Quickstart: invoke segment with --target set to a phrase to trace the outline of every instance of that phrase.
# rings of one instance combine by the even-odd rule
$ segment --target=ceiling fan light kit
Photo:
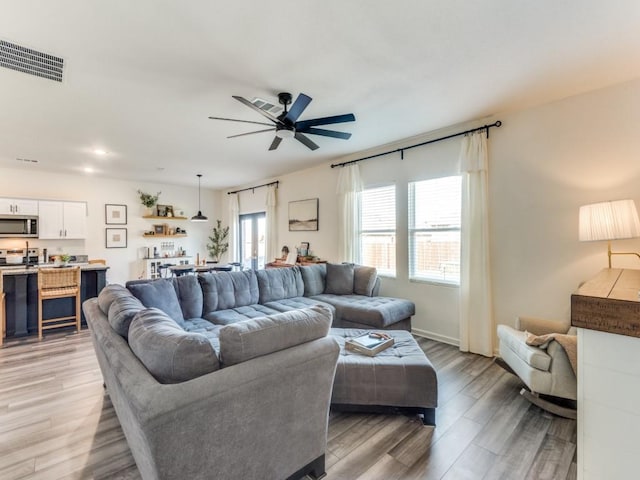
[[[300,121],[297,120],[313,99],[301,92],[288,110],[288,106],[292,103],[292,95],[286,91],[278,94],[279,103],[284,106],[284,111],[277,117],[241,96],[233,96],[233,98],[270,120],[272,123],[250,121],[220,117],[208,117],[211,119],[263,125],[274,127],[266,129],[234,135],[226,138],[232,138],[270,131],[274,132],[275,136],[268,150],[276,150],[283,139],[294,138],[311,150],[315,150],[320,147],[304,134],[318,135],[346,140],[352,137],[349,133],[319,128],[315,126],[351,122],[355,121],[355,117],[352,113]]]

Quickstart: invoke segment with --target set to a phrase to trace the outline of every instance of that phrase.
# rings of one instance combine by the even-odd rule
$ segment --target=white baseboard
[[[448,344],[459,347],[459,339],[442,335],[424,330],[420,329],[412,328],[412,334],[433,340],[443,343]]]

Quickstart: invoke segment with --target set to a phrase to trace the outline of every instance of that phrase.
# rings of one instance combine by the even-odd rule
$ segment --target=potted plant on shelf
[[[212,235],[208,237],[211,242],[206,245],[210,256],[213,260],[214,263],[218,263],[222,255],[227,252],[229,245],[228,240],[229,228],[228,226],[223,228],[221,225],[221,220],[217,220],[216,224],[213,228]]]
[[[140,201],[143,206],[147,208],[145,215],[153,215],[153,207],[157,204],[159,196],[162,192],[159,192],[155,195],[149,194],[142,191],[138,189],[137,192],[140,197]]]

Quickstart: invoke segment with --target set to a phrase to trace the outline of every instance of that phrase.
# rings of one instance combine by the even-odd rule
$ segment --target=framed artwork
[[[105,204],[105,223],[108,225],[127,225],[127,206],[118,204]]]
[[[318,216],[318,198],[289,202],[288,208],[289,224],[289,231],[316,231],[319,229]]]
[[[164,224],[160,225],[153,225],[154,230],[154,234],[161,235],[165,234],[166,233]]]
[[[127,248],[127,228],[106,228],[106,248]]]
[[[171,205],[162,205],[158,204],[157,207],[157,216],[164,217],[170,216],[170,217],[174,216],[173,213],[173,206]]]
[[[300,243],[299,252],[300,256],[306,257],[308,254],[310,245],[309,242],[302,242]]]

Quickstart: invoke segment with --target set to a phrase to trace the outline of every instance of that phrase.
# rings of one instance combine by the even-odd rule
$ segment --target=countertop
[[[0,273],[3,275],[12,275],[33,274],[37,273],[39,267],[51,268],[55,265],[52,264],[39,264],[38,266],[34,266],[27,268],[23,265],[8,266],[4,266],[0,267]],[[82,271],[105,270],[109,268],[108,266],[101,264],[75,263],[70,263],[70,266],[80,266]]]

